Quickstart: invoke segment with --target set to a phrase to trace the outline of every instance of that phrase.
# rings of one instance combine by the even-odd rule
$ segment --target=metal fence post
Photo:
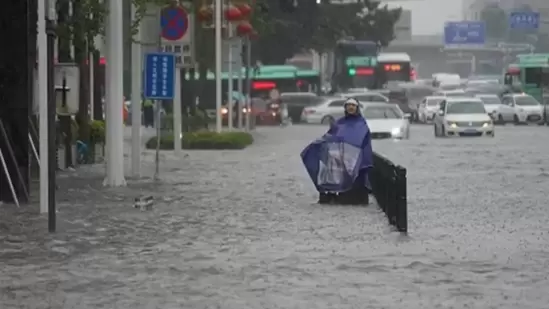
[[[400,166],[396,166],[396,183],[395,190],[397,194],[396,206],[397,210],[396,219],[396,227],[399,232],[407,233],[408,228],[407,207],[407,170]]]

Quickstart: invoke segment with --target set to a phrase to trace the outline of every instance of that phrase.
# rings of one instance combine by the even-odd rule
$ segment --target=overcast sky
[[[402,7],[405,9],[410,9],[412,12],[412,31],[413,35],[423,35],[442,34],[445,21],[458,21],[462,19],[462,0],[409,0],[407,1],[391,1],[388,5]]]

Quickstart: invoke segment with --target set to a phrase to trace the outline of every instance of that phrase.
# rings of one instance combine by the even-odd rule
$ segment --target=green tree
[[[508,30],[508,17],[506,12],[496,3],[486,5],[481,12],[481,20],[485,22],[486,26],[486,32],[487,38],[494,39],[503,39],[507,36]]]

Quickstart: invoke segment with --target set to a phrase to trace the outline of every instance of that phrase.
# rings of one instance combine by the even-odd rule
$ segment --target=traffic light
[[[356,69],[354,68],[349,68],[348,71],[348,75],[352,76],[356,75]]]

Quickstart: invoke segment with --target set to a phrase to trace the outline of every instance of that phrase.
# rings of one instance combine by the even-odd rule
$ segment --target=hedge
[[[182,132],[193,132],[202,129],[207,129],[210,122],[207,116],[203,111],[197,110],[195,115],[182,115],[181,124],[182,122]],[[161,122],[161,130],[173,130],[173,114],[167,114],[162,117]]]
[[[183,134],[182,143],[182,148],[187,149],[215,149],[219,150],[226,149],[243,149],[252,144],[253,142],[253,138],[249,133],[243,132],[224,132],[220,133],[207,131],[197,132]],[[160,150],[170,150],[174,149],[174,143],[173,134],[166,134],[161,136],[160,143]],[[157,137],[153,137],[147,141],[146,148],[151,149],[156,149],[157,143]]]

